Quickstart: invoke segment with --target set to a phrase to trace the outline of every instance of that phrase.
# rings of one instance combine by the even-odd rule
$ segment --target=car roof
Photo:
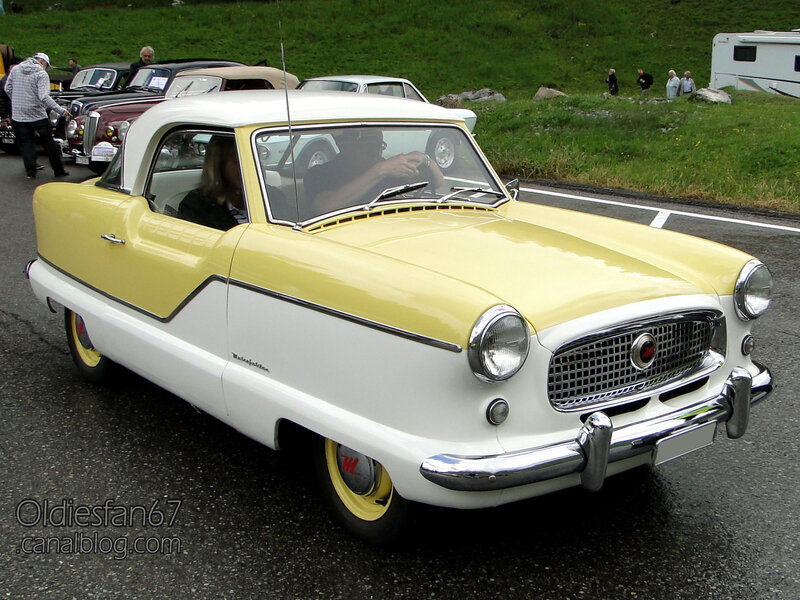
[[[218,66],[232,66],[243,65],[240,62],[220,59],[179,59],[167,61],[155,62],[140,67],[141,69],[154,68],[164,68],[172,70],[178,70],[182,71],[192,68],[200,68]]]
[[[87,66],[81,68],[81,71],[99,68],[119,70],[126,70],[130,69],[130,63],[124,62],[105,62]]]
[[[392,76],[370,75],[365,75],[341,75],[316,77],[307,79],[306,81],[313,81],[317,80],[328,81],[345,81],[355,83],[360,85],[365,84],[385,82],[393,81],[407,83],[412,83],[407,79]]]
[[[385,96],[361,94],[357,95],[346,92],[306,92],[295,90],[257,90],[253,91],[239,91],[183,97],[157,104],[142,114],[130,127],[124,141],[123,188],[139,194],[144,183],[144,173],[139,173],[141,164],[148,162],[162,134],[173,127],[185,125],[215,128],[234,128],[254,125],[283,126],[287,124],[287,104],[290,111],[292,124],[302,124],[369,121],[398,122],[398,121],[451,123],[460,121],[459,116],[452,111],[436,105]]]
[[[182,71],[175,77],[206,76],[211,76],[220,77],[227,80],[256,79],[262,79],[268,81],[277,89],[282,89],[284,86],[284,73],[281,69],[265,66],[250,66],[242,65],[240,66],[232,66],[210,67]],[[286,72],[286,84],[291,89],[297,86],[299,80],[295,75]]]

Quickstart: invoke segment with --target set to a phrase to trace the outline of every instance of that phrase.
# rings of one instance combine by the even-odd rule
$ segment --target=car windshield
[[[508,199],[504,189],[476,149],[470,136],[457,126],[403,125],[355,125],[353,126],[293,128],[291,138],[286,130],[258,132],[254,139],[254,148],[257,154],[271,218],[277,221],[306,224],[321,218],[353,211],[370,211],[390,203],[462,203],[495,205]]]
[[[116,72],[112,69],[95,68],[80,70],[75,76],[71,84],[71,89],[87,87],[102,89],[111,89],[114,84]]]
[[[222,81],[221,77],[211,76],[187,76],[183,77],[176,77],[166,92],[166,98],[172,98],[195,95],[219,91]]]
[[[170,70],[161,68],[140,68],[135,74],[129,83],[127,87],[132,88],[141,88],[159,91],[163,90],[166,86],[170,76]]]
[[[339,91],[354,92],[358,90],[358,85],[352,82],[333,80],[306,80],[298,87],[307,91]]]

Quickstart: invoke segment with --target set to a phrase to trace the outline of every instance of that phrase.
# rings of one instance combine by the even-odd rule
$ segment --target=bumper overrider
[[[425,478],[445,488],[462,491],[489,491],[535,483],[575,473],[580,473],[582,486],[591,492],[602,488],[608,464],[648,453],[655,459],[660,444],[683,437],[691,441],[702,428],[711,440],[716,423],[726,422],[727,437],[738,438],[745,434],[749,419],[750,408],[768,396],[774,388],[772,375],[765,366],[757,364],[759,372],[754,376],[740,366],[732,370],[719,395],[650,420],[614,428],[610,418],[602,411],[591,413],[573,440],[542,447],[491,456],[463,456],[443,454],[430,457],[421,464],[420,471]]]

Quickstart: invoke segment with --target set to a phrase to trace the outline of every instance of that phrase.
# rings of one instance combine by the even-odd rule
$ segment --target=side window
[[[153,211],[217,229],[226,230],[239,224],[249,222],[249,217],[243,191],[239,159],[233,133],[185,130],[171,132],[164,138],[157,151],[147,188],[147,197]]]
[[[734,46],[734,50],[733,57],[734,61],[741,62],[756,62],[757,46]]]
[[[409,84],[404,84],[405,96],[408,100],[409,99],[420,101],[424,101],[423,97]]]
[[[225,86],[225,91],[253,90],[268,89],[273,89],[273,85],[265,79],[242,79],[240,80],[228,80]]]
[[[800,72],[800,55],[796,55],[795,58],[794,67],[794,71],[796,72]]]

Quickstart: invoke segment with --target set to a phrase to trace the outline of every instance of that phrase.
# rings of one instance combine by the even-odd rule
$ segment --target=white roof
[[[227,128],[234,128],[252,125],[281,126],[287,124],[287,101],[290,109],[292,124],[373,121],[459,122],[462,118],[452,111],[436,105],[379,95],[356,95],[345,92],[308,92],[289,90],[258,90],[254,91],[235,91],[178,98],[157,104],[143,113],[131,126],[124,140],[123,188],[139,194],[144,184],[145,170],[140,168],[144,164],[148,164],[158,142],[167,130],[180,125],[194,125]]]
[[[749,43],[767,43],[796,45],[800,44],[800,30],[782,31],[757,30],[752,32],[726,33],[720,33],[714,36],[714,41],[720,40],[726,37],[736,37],[740,42]]]

